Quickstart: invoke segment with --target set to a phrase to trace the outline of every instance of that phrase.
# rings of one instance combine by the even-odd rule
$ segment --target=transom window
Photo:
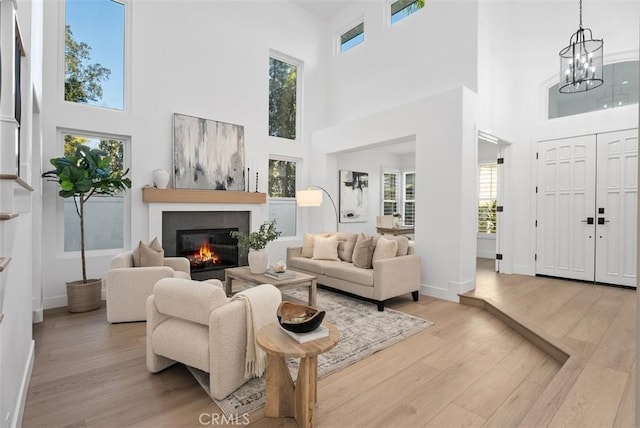
[[[65,54],[64,99],[68,101],[120,110],[124,109],[125,4],[114,0],[65,0]]]
[[[125,240],[125,224],[126,194],[122,193],[114,196],[93,195],[85,205],[85,250],[96,250],[119,249],[124,248]],[[111,168],[115,171],[123,171],[125,167],[125,141],[117,138],[91,135],[63,133],[64,149],[64,156],[71,155],[75,152],[76,146],[80,144],[105,151],[112,159]],[[73,198],[64,198],[64,252],[80,251],[80,221],[76,211],[76,205]]]
[[[603,66],[603,74],[604,84],[594,89],[583,92],[568,94],[560,94],[557,84],[548,89],[548,119],[563,117],[589,112],[621,107],[638,103],[639,61],[627,61]]]
[[[412,14],[423,8],[425,4],[425,0],[398,0],[390,3],[390,7],[391,23],[392,25],[398,22]]]
[[[364,42],[364,21],[362,21],[356,25],[340,36],[339,41],[339,45],[340,53],[343,53],[356,46]]]
[[[300,89],[301,62],[285,58],[281,55],[271,54],[269,65],[269,136],[277,137],[295,140],[298,134],[299,121],[298,104]]]

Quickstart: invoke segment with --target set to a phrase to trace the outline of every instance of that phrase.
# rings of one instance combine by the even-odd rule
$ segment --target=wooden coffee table
[[[295,276],[290,278],[282,279],[274,279],[261,274],[252,274],[247,266],[225,269],[225,291],[228,297],[232,295],[232,284],[233,280],[242,280],[252,285],[258,285],[266,283],[271,284],[281,290],[293,289],[305,285],[309,285],[309,293],[308,302],[309,306],[315,306],[316,298],[317,279],[315,276],[299,272],[295,272]]]
[[[330,330],[330,336],[305,343],[299,343],[283,332],[278,323],[273,323],[264,327],[257,333],[256,338],[257,343],[267,354],[266,381],[266,397],[265,416],[270,417],[294,417],[300,427],[309,428],[314,426],[315,404],[317,400],[317,356],[333,348],[339,342],[339,333],[336,327],[328,322],[321,324]],[[297,378],[294,384],[286,363],[288,357],[300,358],[300,363]]]

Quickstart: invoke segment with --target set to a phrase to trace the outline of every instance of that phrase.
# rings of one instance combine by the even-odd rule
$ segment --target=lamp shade
[[[323,198],[322,190],[316,189],[310,189],[304,190],[296,191],[296,201],[298,206],[305,207],[316,207],[321,206]]]

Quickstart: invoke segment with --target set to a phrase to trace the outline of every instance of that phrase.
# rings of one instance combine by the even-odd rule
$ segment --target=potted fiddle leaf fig
[[[86,145],[78,144],[71,154],[49,160],[55,169],[43,173],[42,177],[59,183],[60,189],[58,193],[62,198],[73,198],[77,214],[80,221],[80,246],[82,270],[82,280],[67,282],[68,307],[70,312],[84,312],[99,308],[101,303],[102,279],[87,279],[85,249],[85,209],[87,201],[94,195],[103,195],[112,196],[131,187],[131,180],[125,177],[129,171],[115,170],[111,168],[112,160],[107,152],[97,149],[93,149]]]
[[[276,220],[269,222],[265,222],[260,226],[258,230],[247,234],[243,232],[235,231],[231,232],[231,236],[238,240],[238,247],[243,251],[248,251],[248,262],[251,273],[258,274],[264,273],[268,267],[269,261],[268,254],[265,249],[266,245],[280,236],[281,232],[276,229]]]

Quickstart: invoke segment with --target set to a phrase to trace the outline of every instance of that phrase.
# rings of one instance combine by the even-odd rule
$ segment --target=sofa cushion
[[[398,243],[396,240],[388,239],[383,236],[378,239],[373,253],[372,260],[372,265],[375,261],[383,259],[392,258],[396,256],[397,251],[398,247]]]
[[[354,233],[342,232],[338,232],[338,257],[342,260],[348,262],[352,262],[352,258],[355,245],[358,235]]]
[[[409,239],[405,236],[400,235],[396,236],[390,235],[383,235],[383,237],[389,240],[395,240],[398,244],[397,253],[396,251],[396,256],[404,256],[408,254],[409,243]]]
[[[306,233],[304,237],[301,254],[302,257],[310,258],[313,257],[314,238],[313,234]]]
[[[228,300],[223,290],[216,285],[210,283],[177,278],[163,278],[154,285],[153,292],[156,306],[161,313],[186,320],[196,323],[208,326],[210,312],[227,303]]]
[[[364,269],[356,267],[351,263],[342,262],[340,263],[333,263],[326,266],[325,275],[347,281],[367,286],[374,286],[374,274],[373,269]]]
[[[139,241],[139,244],[137,248],[133,250],[133,262],[135,267],[141,267],[164,266],[164,251],[156,236],[149,244]]]
[[[360,234],[357,239],[353,253],[353,265],[360,268],[367,269],[372,268],[372,257],[375,246],[374,237]]]
[[[320,236],[315,236],[314,238],[313,255],[312,260],[328,260],[339,261],[338,254],[338,240],[336,235],[326,237]]]
[[[313,274],[324,275],[325,273],[326,266],[336,263],[335,261],[318,260],[314,260],[302,257],[293,257],[288,260],[288,268],[303,270],[303,271],[313,273]]]

